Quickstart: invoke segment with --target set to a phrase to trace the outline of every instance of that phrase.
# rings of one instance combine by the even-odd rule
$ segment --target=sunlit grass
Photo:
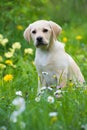
[[[37,96],[37,80],[38,78],[36,70],[34,63],[34,49],[30,47],[22,47],[23,43],[14,41],[13,43],[10,43],[10,39],[6,38],[1,34],[0,37],[0,45],[1,49],[0,58],[0,130],[18,130],[16,129],[23,130],[56,130],[78,130],[82,129],[86,130],[87,122],[87,91],[86,84],[84,84],[81,88],[80,84],[75,86],[72,82],[69,82],[65,88],[59,89],[59,86],[57,92],[54,87],[52,89],[50,85],[49,88],[42,88],[41,95]],[[87,62],[86,57],[87,55],[85,51],[86,45],[83,41],[84,37],[80,34],[72,36],[70,33],[68,36],[68,30],[67,32],[64,30],[60,37],[60,41],[65,42],[64,44],[66,45],[66,49],[76,60],[80,66],[80,67],[82,71],[85,76],[85,80],[87,77],[87,75],[85,71],[87,66]],[[20,28],[21,29],[17,28],[17,29],[22,30],[21,25]],[[2,41],[4,40],[4,44],[2,44],[3,42]],[[30,46],[32,45],[27,45]]]

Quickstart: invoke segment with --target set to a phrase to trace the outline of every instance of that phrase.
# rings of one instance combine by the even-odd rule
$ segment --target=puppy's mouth
[[[48,45],[48,44],[43,42],[43,41],[39,42],[36,42],[36,47],[43,47]]]

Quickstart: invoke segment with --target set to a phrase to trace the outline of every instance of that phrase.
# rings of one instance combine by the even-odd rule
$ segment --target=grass
[[[20,43],[13,48],[13,44],[15,44],[17,37],[17,32],[19,33],[18,29],[15,36],[14,34],[13,41],[12,41],[11,37],[9,38],[7,43],[4,46],[1,41],[0,44],[0,96],[0,130],[18,130],[16,129],[23,130],[58,130],[79,130],[81,129],[86,130],[87,128],[87,93],[86,84],[81,87],[79,85],[75,86],[75,85],[70,83],[64,88],[62,88],[60,97],[56,98],[54,95],[55,90],[49,91],[51,90],[44,90],[46,91],[42,94],[41,99],[37,98],[36,99],[37,89],[37,80],[38,78],[35,66],[33,62],[34,60],[35,50],[32,44],[28,45],[27,46],[26,41],[23,40],[22,31],[20,34],[21,34],[18,38],[20,42]],[[87,78],[86,67],[87,69],[87,61],[86,56],[87,58],[86,47],[87,49],[86,40],[86,36],[87,32],[82,30],[85,30],[86,25],[85,24],[82,26],[80,26],[76,28],[75,26],[69,27],[67,28],[68,25],[64,26],[64,30],[59,38],[59,40],[63,41],[65,37],[66,39],[66,51],[73,56],[73,57],[79,65],[86,80]],[[11,120],[11,116],[14,111],[18,112],[17,121]],[[5,53],[9,51],[10,47],[12,50],[10,56],[10,57],[4,55]],[[26,55],[24,51],[25,49],[26,48],[32,48],[30,49],[34,51],[29,51]],[[25,109],[21,111],[20,109],[24,106],[22,105],[25,105]],[[13,104],[14,98],[18,104]],[[50,95],[52,99],[49,101],[47,100]],[[10,74],[11,75],[6,78],[4,77],[8,74]],[[17,99],[17,97],[20,97],[20,103]],[[79,39],[75,37],[80,36],[80,39]],[[20,90],[22,94],[18,93]],[[22,99],[24,99],[24,102],[22,102]],[[52,113],[54,112],[56,113],[55,115]],[[53,115],[50,116],[50,112]],[[6,39],[3,35],[4,38],[1,39]],[[53,103],[52,101],[53,98]]]

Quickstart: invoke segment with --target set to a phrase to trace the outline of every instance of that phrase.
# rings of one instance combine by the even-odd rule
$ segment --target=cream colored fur
[[[41,20],[40,20],[33,23],[28,26],[24,33],[24,36],[27,41],[30,41],[31,37],[34,42],[34,44],[36,47],[36,52],[35,61],[36,67],[38,74],[39,78],[38,83],[38,92],[40,91],[41,87],[47,86],[47,87],[54,84],[59,85],[62,87],[66,86],[67,81],[71,80],[76,83],[77,82],[81,84],[84,82],[84,78],[81,72],[79,67],[78,66],[69,54],[66,53],[64,49],[64,44],[58,41],[57,42],[57,37],[60,33],[62,29],[61,28],[60,26],[55,23],[51,21]]]

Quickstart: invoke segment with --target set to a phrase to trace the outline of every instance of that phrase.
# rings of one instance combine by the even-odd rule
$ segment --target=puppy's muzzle
[[[37,47],[46,45],[44,42],[43,37],[40,36],[36,38],[36,45]]]

